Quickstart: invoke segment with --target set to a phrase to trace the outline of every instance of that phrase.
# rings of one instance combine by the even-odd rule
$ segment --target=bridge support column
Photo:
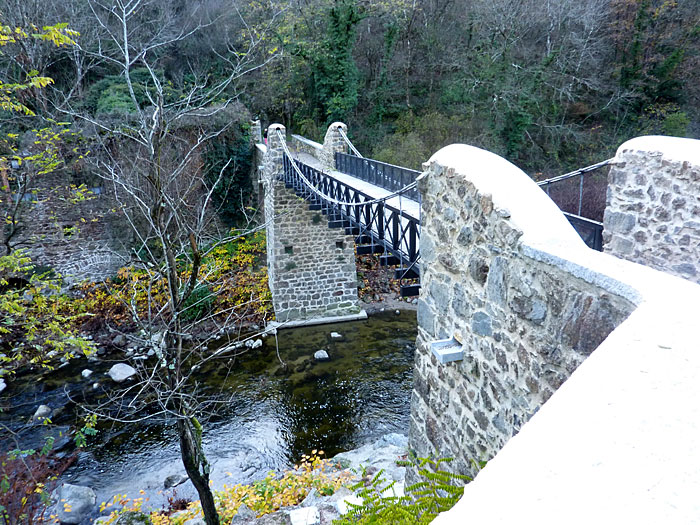
[[[700,203],[696,198],[700,193],[700,141],[686,138],[647,136],[629,140],[618,148],[614,164],[609,173],[606,207],[604,217],[604,251],[618,257],[648,266],[700,284]]]
[[[353,236],[345,234],[344,228],[329,229],[328,217],[320,211],[310,210],[308,202],[300,197],[279,178],[283,171],[283,145],[285,134],[285,126],[274,124],[268,128],[268,147],[263,164],[263,177],[265,193],[265,214],[267,237],[268,275],[276,321],[292,324],[312,324],[362,318],[367,316],[359,305]]]
[[[338,152],[347,153],[347,145],[340,132],[341,130],[347,134],[347,125],[341,122],[334,122],[329,126],[324,138],[323,147],[320,160],[325,165],[335,169],[337,168],[335,161],[335,153]]]

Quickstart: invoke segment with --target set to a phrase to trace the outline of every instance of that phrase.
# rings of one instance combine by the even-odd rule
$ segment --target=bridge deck
[[[295,158],[303,163],[316,169],[324,172],[341,182],[359,190],[374,198],[381,198],[391,194],[392,192],[347,174],[334,170],[330,170],[322,165],[320,161],[310,154],[302,152],[292,152]],[[414,200],[401,196],[396,196],[386,201],[387,204],[401,210],[415,219],[420,219],[420,204]]]

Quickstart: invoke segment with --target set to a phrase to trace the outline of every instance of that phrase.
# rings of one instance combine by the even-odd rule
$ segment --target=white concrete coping
[[[330,316],[308,319],[304,319],[280,322],[276,321],[268,323],[267,328],[268,331],[286,328],[293,328],[303,326],[310,326],[324,324],[328,324],[351,321],[366,320],[368,316],[366,310],[362,310],[358,313],[339,316]]]
[[[297,134],[292,134],[291,137],[292,139],[307,145],[318,150],[322,150],[323,149],[323,145],[319,143]]]
[[[263,155],[266,154],[267,150],[267,146],[264,144],[259,143],[255,144],[255,146]]]
[[[667,159],[679,161],[686,161],[700,167],[700,141],[694,139],[663,136],[640,136],[627,141],[618,148],[616,154],[616,161],[625,151],[639,151],[651,153],[658,153]]]
[[[615,329],[582,365],[466,487],[464,496],[452,510],[438,517],[433,523],[443,525],[471,522],[482,524],[505,523],[700,523],[700,361],[700,285],[581,246],[580,239],[543,191],[519,169],[496,155],[464,145],[452,145],[437,152],[430,161],[455,170],[455,174],[475,184],[479,192],[492,195],[494,204],[522,233],[520,249],[523,255],[550,264],[599,287],[602,293],[608,292],[625,298],[637,307],[625,321]],[[643,137],[625,143],[680,160],[688,143]],[[697,163],[697,154],[682,157]]]

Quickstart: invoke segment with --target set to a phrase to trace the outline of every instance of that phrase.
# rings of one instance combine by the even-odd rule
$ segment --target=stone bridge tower
[[[279,124],[274,124],[268,127],[267,149],[263,158],[261,176],[265,195],[264,204],[267,238],[268,274],[274,309],[277,321],[293,324],[313,324],[365,318],[366,314],[359,305],[353,236],[345,234],[345,228],[330,228],[328,220],[322,211],[295,194],[294,190],[286,187],[280,176],[283,172],[284,149],[286,145],[285,127]]]

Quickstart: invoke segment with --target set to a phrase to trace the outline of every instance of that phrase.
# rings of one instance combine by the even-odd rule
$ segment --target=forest
[[[458,141],[492,150],[532,173],[556,173],[607,158],[627,138],[648,133],[696,137],[699,131],[700,12],[694,0],[545,0],[310,0],[237,2],[232,0],[156,0],[109,3],[90,0],[3,0],[0,5],[3,23],[9,27],[40,27],[61,22],[79,33],[75,46],[54,47],[38,41],[22,41],[5,48],[0,58],[3,83],[19,83],[32,74],[54,79],[48,89],[23,91],[21,100],[41,118],[69,120],[79,114],[112,119],[126,119],[135,111],[128,99],[131,88],[145,101],[155,79],[162,84],[171,100],[186,96],[194,86],[217,90],[218,99],[236,99],[265,124],[279,121],[292,131],[318,140],[328,124],[336,120],[347,122],[353,140],[366,156],[416,168],[440,147]],[[128,46],[145,54],[128,56],[134,85],[126,83],[118,50],[108,41],[111,17],[120,5],[132,10]],[[4,119],[3,128],[16,133],[22,118]]]

